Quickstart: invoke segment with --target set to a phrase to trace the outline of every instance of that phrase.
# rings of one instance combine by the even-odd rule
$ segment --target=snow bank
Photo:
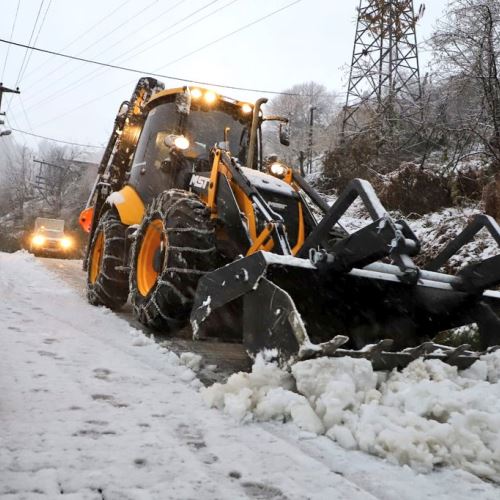
[[[206,404],[219,408],[243,422],[254,420],[291,420],[302,429],[317,434],[324,434],[347,449],[357,449],[383,457],[395,464],[406,464],[421,472],[428,472],[437,466],[450,465],[498,482],[500,478],[500,352],[484,356],[470,368],[462,372],[437,360],[416,360],[401,372],[381,373],[374,372],[369,361],[349,358],[323,358],[296,363],[289,374],[260,356],[256,360],[251,373],[239,373],[232,376],[225,385],[217,384],[201,390]]]
[[[324,427],[320,420],[305,397],[294,392],[295,384],[292,375],[278,368],[276,364],[266,361],[266,355],[259,354],[256,359],[251,373],[240,372],[229,377],[228,381],[224,384],[217,383],[201,390],[203,398],[209,406],[217,407],[241,422],[246,422],[254,419],[262,421],[275,419],[282,420],[292,419],[301,429],[319,434],[324,432]]]
[[[200,369],[202,358],[200,355],[190,352],[183,352],[180,356],[180,362],[189,368],[195,371],[199,371]]]

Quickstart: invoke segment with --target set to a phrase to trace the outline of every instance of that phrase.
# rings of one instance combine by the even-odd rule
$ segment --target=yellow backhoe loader
[[[215,338],[243,342],[249,353],[272,348],[282,363],[319,356],[349,356],[369,358],[376,368],[403,367],[418,356],[440,359],[463,368],[474,362],[479,355],[466,345],[454,349],[431,342],[437,332],[477,322],[483,351],[500,344],[500,292],[494,289],[500,284],[500,255],[463,268],[455,277],[438,271],[448,259],[485,226],[500,246],[500,229],[493,219],[480,215],[423,270],[411,259],[420,252],[420,243],[406,222],[393,219],[384,208],[368,182],[355,178],[330,207],[293,167],[279,161],[265,161],[261,125],[267,120],[278,120],[281,144],[289,144],[287,119],[263,115],[264,98],[248,104],[200,87],[185,87],[166,90],[155,78],[141,78],[130,100],[121,105],[87,206],[79,218],[90,237],[85,261],[88,300],[93,304],[119,308],[130,298],[137,319],[149,327],[173,334],[190,322],[195,338]],[[373,221],[351,235],[338,225],[339,219],[357,198],[361,198]]]

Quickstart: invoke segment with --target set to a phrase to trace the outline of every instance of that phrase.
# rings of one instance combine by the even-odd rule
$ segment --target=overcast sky
[[[337,92],[345,92],[345,68],[350,64],[358,0],[302,0],[280,12],[218,42],[210,43],[280,8],[291,4],[292,0],[130,0],[21,0],[12,40],[27,44],[32,32],[37,47],[102,61],[189,79],[269,90],[283,90],[297,83],[314,80]],[[106,144],[119,103],[129,98],[139,75],[112,69],[104,69],[88,64],[39,53],[26,54],[26,49],[11,46],[3,75],[8,45],[0,42],[0,78],[6,86],[13,87],[17,82],[25,53],[27,66],[18,84],[21,90],[21,96],[4,96],[2,106],[12,127],[60,139],[98,145]],[[425,17],[419,22],[417,35],[420,43],[427,38],[446,5],[446,0],[427,0]],[[9,40],[19,0],[1,0],[0,37]],[[259,97],[258,93],[224,90],[223,94],[253,101]],[[16,132],[12,137],[20,144],[36,145],[37,141]],[[167,87],[178,86],[179,82],[164,80]],[[428,62],[428,56],[421,50],[421,62]],[[33,33],[35,21],[41,5],[40,17]],[[7,144],[0,139],[0,149]],[[206,19],[189,26],[208,15]]]

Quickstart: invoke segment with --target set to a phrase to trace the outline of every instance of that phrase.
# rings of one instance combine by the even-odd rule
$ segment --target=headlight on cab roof
[[[198,88],[191,88],[190,91],[192,99],[196,100],[200,98],[202,95],[202,91]]]
[[[241,109],[244,114],[250,114],[248,113],[252,112],[252,107],[248,104],[246,103],[242,105]]]
[[[207,104],[212,104],[216,101],[217,97],[216,93],[212,91],[206,91],[204,95],[204,99]]]

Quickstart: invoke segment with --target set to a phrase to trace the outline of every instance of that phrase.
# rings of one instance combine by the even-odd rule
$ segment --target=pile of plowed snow
[[[452,465],[469,471],[479,476],[500,482],[500,352],[483,355],[470,369],[461,371],[438,360],[416,360],[401,372],[374,372],[368,360],[345,358],[323,358],[296,363],[289,374],[261,355],[257,357],[251,373],[236,373],[224,384],[218,384],[202,389],[203,399],[211,406],[219,408],[241,421],[291,420],[304,431],[316,434],[324,434],[348,449],[359,449],[385,458],[394,463],[407,464],[419,471],[429,471],[440,465]]]

